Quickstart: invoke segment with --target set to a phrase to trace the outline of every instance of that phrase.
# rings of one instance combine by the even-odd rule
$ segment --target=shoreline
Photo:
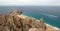
[[[59,30],[60,28],[58,28],[49,24],[45,23],[44,22],[45,25],[53,28],[54,29]]]
[[[45,25],[57,30],[60,30],[60,28],[58,28],[47,23],[44,23]],[[38,19],[37,21],[39,21]]]
[[[46,26],[52,28],[54,30],[58,30],[56,31],[60,30],[60,28],[55,27],[47,23],[44,23]],[[29,16],[22,14],[22,16],[28,17],[32,17],[30,16]],[[35,18],[37,22],[38,20],[39,22],[39,20]],[[33,16],[32,18],[34,18]]]

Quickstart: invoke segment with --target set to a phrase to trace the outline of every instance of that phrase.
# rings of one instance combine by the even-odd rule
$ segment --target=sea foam
[[[46,23],[43,23],[47,26],[49,26],[57,30],[60,30],[60,28],[55,27]]]
[[[40,13],[40,14],[50,17],[59,17],[57,16],[48,14],[44,13]]]

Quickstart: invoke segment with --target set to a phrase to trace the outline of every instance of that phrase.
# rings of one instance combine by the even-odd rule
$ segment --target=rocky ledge
[[[40,21],[36,21],[36,19],[34,18],[22,15],[22,11],[20,10],[13,9],[15,10],[12,11],[8,14],[0,14],[0,31],[46,31],[47,28],[45,24],[44,23],[43,18],[40,18]]]

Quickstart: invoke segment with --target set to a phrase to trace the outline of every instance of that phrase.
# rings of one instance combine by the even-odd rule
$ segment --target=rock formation
[[[14,9],[8,14],[15,15],[21,15],[22,14],[22,10],[18,10]]]
[[[40,27],[41,28],[47,29],[46,28],[46,27],[44,23],[44,19],[42,18],[40,18],[40,23],[39,21],[40,25],[39,23]]]
[[[45,29],[46,28],[44,23],[42,18],[41,20],[40,18],[40,22],[36,21],[35,18],[30,17],[26,17],[25,19],[21,17],[18,17],[22,14],[22,11],[21,10],[19,11],[15,9],[16,10],[14,10],[8,14],[0,14],[0,31],[29,31],[30,28],[41,28]],[[17,16],[18,14],[19,16]]]
[[[5,16],[4,14],[0,14],[0,26],[3,25],[4,25],[5,21],[6,23]]]

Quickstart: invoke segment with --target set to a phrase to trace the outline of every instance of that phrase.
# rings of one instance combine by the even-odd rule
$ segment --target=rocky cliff
[[[20,10],[15,10],[17,9],[14,10],[8,14],[0,14],[0,31],[30,31],[31,28],[35,28],[40,31],[41,31],[40,28],[44,30],[46,29],[46,27],[43,21],[43,18],[41,18],[39,22],[37,21],[36,20],[36,19],[31,17],[25,16],[22,15],[22,11]]]

